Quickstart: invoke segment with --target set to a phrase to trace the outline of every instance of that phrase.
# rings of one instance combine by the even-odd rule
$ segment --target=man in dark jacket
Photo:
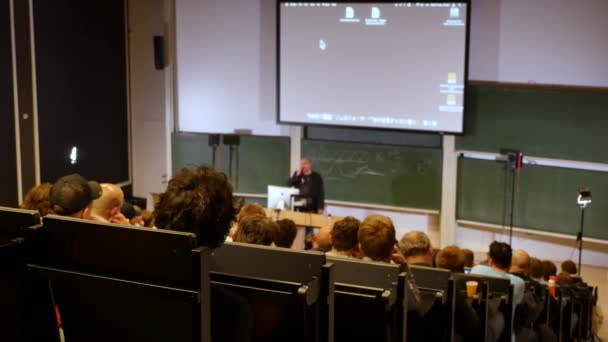
[[[312,161],[307,157],[301,157],[300,167],[291,177],[288,182],[288,186],[298,188],[300,196],[305,197],[309,203],[300,211],[322,214],[324,212],[325,204],[324,187],[323,180],[320,174],[312,170]],[[312,248],[313,229],[309,227],[306,228],[305,246],[306,250]]]
[[[312,163],[308,157],[302,157],[300,167],[288,181],[288,186],[297,188],[301,191],[299,195],[310,199],[310,201],[304,211],[309,212],[323,214],[325,205],[323,180],[320,174],[312,170]]]

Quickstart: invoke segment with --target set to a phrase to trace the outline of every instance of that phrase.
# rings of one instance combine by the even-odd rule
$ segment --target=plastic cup
[[[476,281],[468,281],[466,282],[467,296],[469,298],[473,298],[477,292],[478,282]]]

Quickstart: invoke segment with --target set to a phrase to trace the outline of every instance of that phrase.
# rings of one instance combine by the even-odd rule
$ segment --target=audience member
[[[562,271],[557,275],[557,279],[556,280],[558,285],[570,285],[574,283],[573,279],[570,273],[568,272]]]
[[[450,270],[451,272],[458,273],[464,273],[465,261],[465,256],[462,250],[459,247],[451,245],[453,246],[448,246],[442,249],[437,253],[436,260],[436,267],[438,268]]]
[[[183,169],[169,181],[166,191],[159,196],[159,202],[155,205],[154,220],[157,228],[191,232],[197,235],[199,245],[211,248],[217,248],[225,241],[228,231],[237,214],[237,203],[233,195],[233,189],[226,176],[206,167],[200,167],[193,170]]]
[[[264,216],[254,215],[252,216],[245,217],[239,222],[239,226],[233,239],[236,242],[270,246],[275,240],[279,227],[277,223]]]
[[[87,182],[85,178],[77,174],[72,174],[59,178],[53,185],[50,190],[49,196],[51,210],[55,215],[68,216],[83,219],[91,219],[92,202],[102,195],[102,188],[97,182],[91,181]]]
[[[120,213],[127,219],[129,223],[133,224],[133,220],[136,215],[136,211],[133,205],[134,204],[132,204],[128,202],[124,202],[121,206],[120,209]]]
[[[474,259],[474,253],[472,250],[468,249],[462,249],[463,254],[464,252],[465,260],[465,268],[471,268],[475,266]]]
[[[266,212],[264,208],[256,203],[252,203],[254,204],[249,204],[242,206],[238,213],[236,220],[230,229],[229,237],[227,241],[231,241],[235,235],[238,229],[238,225],[240,221],[241,221],[246,217],[255,216],[259,216],[266,217]]]
[[[490,246],[488,256],[488,266],[484,265],[476,265],[471,271],[472,274],[477,274],[498,277],[509,279],[514,288],[513,298],[516,305],[521,303],[523,297],[524,287],[524,281],[520,278],[514,275],[509,274],[508,272],[511,266],[512,252],[511,246],[502,242],[494,241]]]
[[[149,228],[153,228],[155,227],[154,222],[154,217],[153,213],[149,211],[144,209],[143,211],[142,209],[142,214],[143,226]]]
[[[266,217],[266,212],[264,208],[258,204],[256,203],[252,203],[254,204],[248,204],[243,206],[240,210],[237,216],[237,222],[239,222],[245,218],[246,217],[255,216],[259,216]]]
[[[430,240],[426,234],[420,231],[410,231],[403,236],[399,242],[399,248],[405,259],[408,264],[427,266],[432,267],[434,256]]]
[[[530,258],[527,252],[520,249],[513,252],[509,272],[521,278],[525,281],[529,281],[531,280],[528,274],[530,263]]]
[[[359,248],[361,255],[364,260],[369,260],[385,262],[392,262],[401,263],[405,261],[401,255],[396,245],[395,229],[390,218],[380,215],[370,215],[360,225],[358,233]]]
[[[349,216],[334,223],[330,236],[332,245],[332,250],[325,254],[331,256],[350,257],[358,257],[359,250],[358,249],[358,237],[357,237],[359,229],[360,221],[353,217]]]
[[[583,283],[583,282],[582,278],[577,275],[578,269],[574,261],[570,260],[565,260],[561,265],[561,269],[563,272],[567,272],[570,276],[570,280],[571,284],[576,284]]]
[[[107,222],[124,224],[128,223],[123,214],[121,214],[121,207],[124,202],[124,195],[122,189],[114,184],[106,183],[101,183],[102,195],[97,199],[93,201],[92,211],[91,215],[94,220],[103,222]]]
[[[541,262],[538,258],[531,258],[530,261],[528,274],[530,278],[540,283],[542,282],[543,268],[542,260]]]
[[[543,269],[542,278],[543,279],[542,283],[547,283],[549,280],[551,276],[556,276],[557,274],[557,269],[556,265],[552,262],[548,260],[541,261],[543,266],[542,269]]]
[[[561,270],[570,274],[571,275],[576,275],[578,270],[576,264],[571,260],[567,260],[561,263]]]
[[[296,225],[294,221],[289,219],[283,219],[277,221],[278,229],[275,238],[274,242],[276,246],[286,248],[291,248],[297,234],[297,229]]]
[[[331,224],[327,224],[319,229],[319,230],[316,234],[312,236],[312,246],[311,251],[320,251],[325,253],[330,251],[332,248],[331,237],[330,235],[333,228]]]
[[[522,303],[516,307],[516,313],[513,321],[513,325],[518,340],[534,340],[537,333],[529,328],[540,316],[545,307],[545,301],[543,287],[542,285],[530,277],[529,272],[530,271],[531,259],[529,255],[526,251],[520,249],[513,252],[510,273],[520,278],[529,285],[524,288],[524,293]]]
[[[466,299],[466,291],[463,291],[455,293],[454,322],[455,335],[462,341],[468,341],[475,340],[479,336],[481,323],[478,315],[472,306]],[[456,246],[447,246],[439,251],[436,256],[437,268],[446,269],[455,273],[463,273],[465,265],[465,255],[463,251]]]
[[[125,218],[127,223],[139,227],[144,227],[144,222],[142,216],[142,210],[137,206],[125,201],[120,208],[120,212]]]
[[[226,176],[207,167],[200,167],[192,170],[184,168],[169,181],[166,191],[160,195],[155,205],[154,218],[155,223],[158,228],[194,233],[197,237],[198,245],[210,248],[220,247],[224,242],[232,223],[236,219],[238,204],[233,195],[233,189]],[[251,331],[252,315],[247,300],[229,290],[222,287],[211,287],[211,294],[211,341],[248,341]],[[226,322],[230,322],[239,329],[225,329]]]
[[[134,212],[134,217],[130,219],[130,223],[133,225],[140,227],[144,227],[145,225],[142,214],[143,210],[138,206],[137,205],[133,205]]]
[[[511,265],[512,253],[511,245],[501,242],[495,241],[490,244],[488,256],[488,265],[477,265],[471,269],[471,274],[476,274],[496,277],[508,279],[513,286],[513,308],[512,317],[517,307],[522,301],[524,294],[525,284],[522,279],[514,275],[508,273]],[[497,341],[500,339],[505,326],[505,318],[496,305],[488,305],[488,328],[487,333],[488,335],[486,340],[491,341]]]
[[[45,216],[52,213],[50,202],[50,191],[52,184],[50,183],[42,183],[29,191],[20,207],[22,209],[35,210],[39,211],[41,216]]]

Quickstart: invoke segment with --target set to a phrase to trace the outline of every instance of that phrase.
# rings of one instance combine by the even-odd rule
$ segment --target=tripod
[[[578,276],[580,277],[581,273],[582,251],[583,243],[583,239],[584,217],[586,205],[586,204],[581,204],[581,213],[580,230],[577,235],[577,239],[579,252],[578,265]]]
[[[580,230],[577,236],[577,241],[579,245],[578,273],[579,278],[580,277],[581,271],[582,253],[583,237],[584,219],[585,209],[592,201],[591,190],[587,187],[580,187],[578,193],[577,202],[581,210],[581,215]]]
[[[523,153],[519,151],[514,151],[512,152],[508,152],[507,157],[507,162],[506,164],[507,168],[511,170],[512,174],[511,195],[510,215],[509,230],[509,245],[512,246],[513,225],[514,219],[514,209],[515,201],[516,185],[519,178],[521,169],[523,166]],[[517,187],[517,192],[519,191],[519,187]]]

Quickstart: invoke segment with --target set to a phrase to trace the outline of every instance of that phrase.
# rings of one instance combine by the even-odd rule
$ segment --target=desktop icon
[[[371,18],[374,19],[379,19],[380,17],[380,9],[377,7],[372,7],[371,10]]]
[[[447,83],[450,84],[456,84],[457,82],[457,80],[456,73],[448,73],[448,78]]]
[[[349,19],[353,19],[354,17],[354,11],[353,7],[347,6],[345,10],[345,18]]]
[[[451,7],[450,10],[450,17],[454,18],[458,18],[459,16],[459,10],[460,12],[459,8],[455,7]]]
[[[452,94],[448,94],[450,95],[447,95],[447,104],[450,105],[456,105],[456,96]]]

